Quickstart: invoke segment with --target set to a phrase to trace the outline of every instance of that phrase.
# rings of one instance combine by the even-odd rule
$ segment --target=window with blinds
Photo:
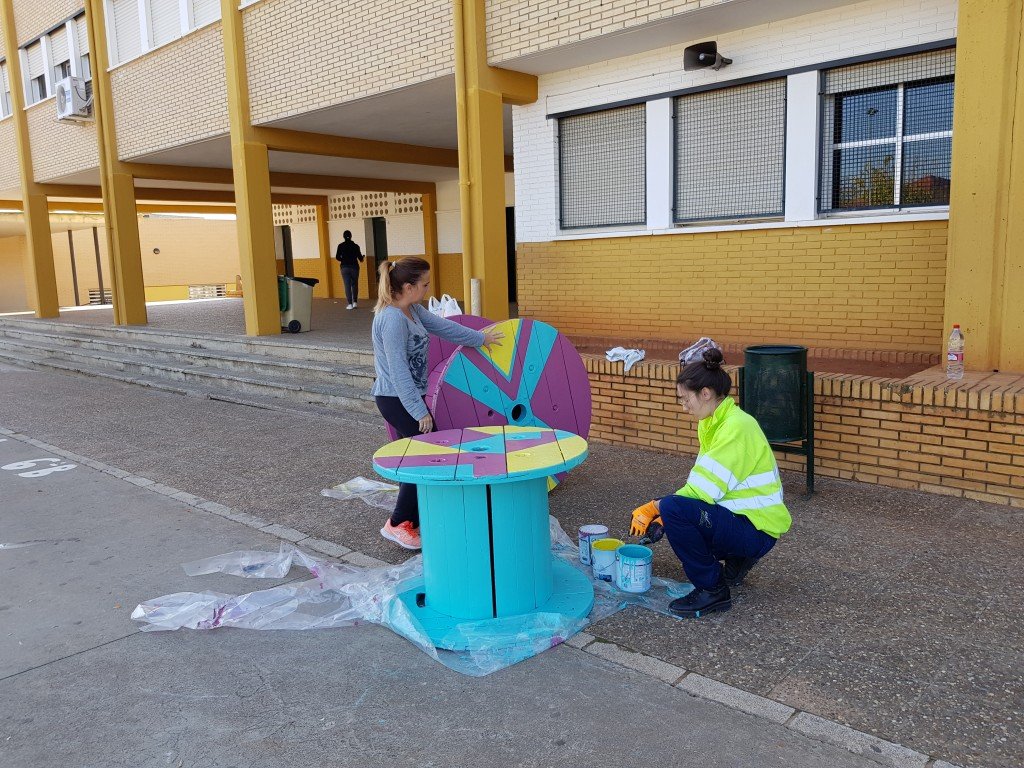
[[[87,90],[91,96],[91,85],[89,85],[92,78],[88,31],[86,20],[84,15],[78,17],[74,20],[80,62],[79,67],[79,76],[87,82]]]
[[[646,105],[640,104],[559,119],[560,225],[563,229],[642,224],[646,223]]]
[[[170,42],[181,36],[181,10],[179,0],[146,0],[146,4],[151,38],[149,48],[155,48]]]
[[[8,70],[6,60],[0,63],[0,83],[2,83],[2,87],[0,87],[0,117],[7,117],[13,114],[12,110],[10,88]]]
[[[45,79],[45,66],[44,55],[41,42],[37,41],[25,48],[25,79],[27,83],[27,104],[33,104],[46,98],[47,94]]]
[[[192,28],[196,28],[220,19],[221,9],[219,0],[188,0],[190,7]]]
[[[142,51],[141,29],[139,13],[139,5],[137,0],[110,0],[111,13],[107,23],[112,26],[113,36],[113,44],[111,54],[111,64],[117,64],[139,56]]]
[[[772,218],[784,216],[786,79],[781,78],[681,96],[675,99],[675,148],[674,219],[676,223],[728,219]]]
[[[953,48],[833,69],[824,73],[821,171],[818,206],[822,212],[949,205],[955,52]]]
[[[54,84],[59,81],[71,75],[70,56],[70,46],[66,26],[55,30],[49,35],[51,60]]]

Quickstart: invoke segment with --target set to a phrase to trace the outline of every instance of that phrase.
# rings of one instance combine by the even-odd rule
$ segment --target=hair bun
[[[724,356],[720,349],[712,348],[704,351],[702,356],[703,358],[705,368],[710,371],[720,370],[724,360]]]

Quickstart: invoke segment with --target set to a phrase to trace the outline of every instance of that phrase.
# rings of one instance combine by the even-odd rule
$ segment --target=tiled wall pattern
[[[873,0],[716,36],[720,50],[735,62],[719,71],[683,72],[683,48],[699,40],[681,40],[678,45],[539,77],[539,100],[531,105],[513,108],[517,203],[517,238],[520,242],[547,240],[557,236],[558,208],[557,143],[554,122],[545,118],[547,114],[792,68],[956,37],[956,0]]]
[[[0,190],[7,190],[16,191],[16,195],[20,199],[20,190],[21,178],[18,161],[18,149],[15,134],[14,118],[8,118],[0,121],[0,158],[4,159],[0,164]]]
[[[85,0],[14,0],[14,11],[15,25],[19,45],[27,42],[31,39],[37,37],[56,24],[70,17],[83,10]]]
[[[243,11],[252,120],[258,124],[403,87],[454,73],[451,0],[391,0],[384,9],[375,0],[266,0]]]
[[[217,22],[113,70],[111,74],[119,157],[127,160],[155,151],[229,133],[225,68],[221,24]]]
[[[95,122],[57,121],[55,99],[51,98],[30,107],[26,113],[28,123],[35,181],[45,182],[79,171],[96,168],[99,164],[96,127]]]
[[[925,221],[578,240],[518,244],[517,255],[519,315],[540,319],[574,335],[679,340],[709,335],[717,341],[751,343],[794,342],[814,346],[934,352],[942,341],[947,235],[946,221]]]
[[[486,0],[487,25],[486,30],[489,63],[496,64],[521,56],[617,32],[699,9],[727,3],[732,0],[664,0],[660,2],[637,2],[633,0],[550,0],[546,3],[535,0]]]
[[[994,384],[984,391],[959,391],[934,383],[913,383],[844,374],[818,374],[815,385],[816,474],[986,501],[1024,509],[1024,398],[1010,373],[1006,384]],[[675,365],[643,362],[623,374],[621,363],[610,363],[600,356],[583,355],[591,383],[594,409],[590,440],[692,455],[697,453],[696,428],[676,403],[674,381],[679,369]],[[804,457],[776,454],[781,469],[804,473]]]

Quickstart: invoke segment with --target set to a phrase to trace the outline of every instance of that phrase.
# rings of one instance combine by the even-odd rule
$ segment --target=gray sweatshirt
[[[465,346],[480,347],[484,342],[484,334],[432,314],[423,305],[413,304],[410,308],[415,319],[410,321],[401,310],[394,306],[389,306],[376,313],[372,325],[372,337],[376,378],[372,391],[373,396],[397,396],[409,414],[419,421],[429,412],[423,400],[427,390],[429,334],[434,334],[448,341]]]

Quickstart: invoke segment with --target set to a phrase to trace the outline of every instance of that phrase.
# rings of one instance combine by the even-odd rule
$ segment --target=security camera
[[[713,70],[719,70],[724,66],[732,63],[732,59],[726,58],[717,52],[717,43],[712,41],[692,45],[684,49],[684,71],[691,71],[704,69],[709,67]]]

